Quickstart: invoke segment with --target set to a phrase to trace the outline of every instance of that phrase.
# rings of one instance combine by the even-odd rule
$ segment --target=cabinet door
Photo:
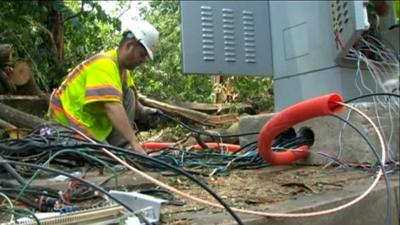
[[[183,73],[194,73],[211,74],[272,76],[272,54],[269,11],[269,1],[181,1],[181,33],[182,37]]]

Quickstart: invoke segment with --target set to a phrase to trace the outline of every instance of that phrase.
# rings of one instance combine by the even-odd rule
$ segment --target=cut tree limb
[[[0,103],[0,119],[1,119],[9,123],[13,124],[19,128],[34,128],[38,126],[49,122],[45,120],[27,113],[21,111],[2,103]]]
[[[204,125],[219,125],[224,124],[228,122],[233,122],[238,121],[239,115],[235,113],[231,114],[219,115],[208,115],[208,114],[173,105],[152,99],[145,96],[141,94],[138,94],[139,100],[142,104],[152,107],[157,108],[165,112],[178,115],[192,120]]]
[[[25,85],[32,77],[32,71],[30,67],[27,62],[22,61],[18,61],[15,65],[14,70],[12,74],[10,74],[10,79],[12,80],[15,85],[20,86]]]
[[[43,93],[38,86],[35,81],[31,68],[28,63],[27,63],[23,61],[20,61],[16,63],[14,70],[9,76],[10,80],[17,86],[17,94],[22,95],[42,95]]]

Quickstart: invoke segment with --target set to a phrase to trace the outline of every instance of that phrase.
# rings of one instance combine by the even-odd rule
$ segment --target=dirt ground
[[[340,191],[344,186],[367,180],[372,182],[374,170],[370,170],[353,168],[328,168],[324,169],[320,166],[272,166],[259,169],[245,170],[231,170],[229,174],[210,177],[198,177],[205,183],[232,207],[264,211],[268,211],[272,205],[303,196],[309,196],[322,193],[329,191]],[[175,195],[170,199],[173,204],[162,205],[161,224],[172,225],[192,225],[191,220],[187,218],[187,213],[197,212],[201,211],[211,215],[220,212],[224,210],[209,207],[183,198]],[[214,201],[213,197],[201,188],[188,179],[181,176],[175,176],[168,173],[162,173],[160,180],[180,190],[203,199]],[[144,188],[154,188],[154,185],[148,185]],[[0,219],[0,223],[5,222]]]
[[[265,211],[274,204],[282,202],[302,196],[308,196],[329,191],[340,191],[346,185],[350,185],[354,184],[362,179],[370,178],[372,183],[373,172],[364,170],[353,169],[331,168],[323,169],[319,166],[310,166],[302,167],[267,167],[262,169],[252,170],[237,170],[231,171],[229,175],[208,178],[204,181],[232,207]],[[178,197],[181,202],[186,203],[182,206],[174,206],[170,205],[162,207],[162,219],[161,224],[176,225],[190,225],[191,221],[185,218],[185,214],[189,212],[200,211],[204,210],[210,214],[221,212],[223,210],[212,208]],[[212,201],[212,196],[191,182],[184,178],[178,177],[163,177],[164,180],[178,189],[189,193],[195,196]]]

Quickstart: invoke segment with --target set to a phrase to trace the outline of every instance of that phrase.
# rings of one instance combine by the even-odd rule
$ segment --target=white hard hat
[[[145,48],[151,60],[152,58],[153,60],[153,54],[157,45],[159,37],[159,33],[155,27],[148,22],[146,21],[135,21],[127,26],[128,30],[131,31],[134,36]]]

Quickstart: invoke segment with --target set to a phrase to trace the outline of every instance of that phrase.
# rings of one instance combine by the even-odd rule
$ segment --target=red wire
[[[335,33],[336,40],[342,50],[345,49],[344,43],[343,42],[340,36],[340,34],[337,30]]]

